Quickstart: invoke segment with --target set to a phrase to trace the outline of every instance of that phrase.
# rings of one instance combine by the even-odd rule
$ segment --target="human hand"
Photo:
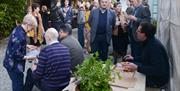
[[[22,59],[29,61],[36,60],[38,58],[34,56],[24,56],[24,58]]]
[[[37,65],[36,64],[33,64],[31,68],[33,72],[35,69],[36,71]]]
[[[127,55],[123,57],[122,61],[130,61],[134,60],[134,56],[133,58],[131,55]]]
[[[60,2],[57,2],[56,5],[58,8],[60,6]]]
[[[38,48],[37,46],[31,45],[27,45],[28,50],[30,51]]]
[[[138,66],[136,64],[129,62],[125,62],[127,63],[122,63],[123,70],[129,72],[133,72],[137,70]]]
[[[137,18],[135,16],[131,15],[130,16],[129,14],[128,19],[135,21],[137,21]]]

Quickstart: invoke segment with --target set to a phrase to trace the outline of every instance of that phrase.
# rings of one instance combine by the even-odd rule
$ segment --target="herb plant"
[[[111,73],[112,61],[111,59],[106,59],[108,60],[104,62],[99,60],[98,57],[98,53],[93,54],[95,55],[90,55],[90,57],[86,59],[85,60],[82,64],[83,65],[79,65],[75,68],[77,68],[77,71],[75,73],[76,78],[81,80],[79,85],[80,87],[80,91],[112,91],[111,87],[110,89],[109,81],[111,81],[111,75],[110,77]]]

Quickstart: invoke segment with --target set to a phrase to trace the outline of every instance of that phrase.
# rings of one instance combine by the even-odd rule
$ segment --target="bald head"
[[[53,41],[57,41],[58,39],[58,35],[59,37],[57,30],[54,28],[51,28],[47,29],[47,30],[45,34],[45,38],[47,43],[49,43]]]

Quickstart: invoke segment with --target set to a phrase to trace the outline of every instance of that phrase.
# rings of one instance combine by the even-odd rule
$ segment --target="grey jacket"
[[[62,40],[61,41],[62,44],[69,48],[70,53],[71,57],[71,63],[72,67],[71,68],[73,72],[75,70],[75,66],[77,66],[77,65],[82,63],[84,59],[83,50],[83,49],[77,40],[78,39],[76,39],[71,35],[68,36]]]
[[[91,31],[89,32],[91,33],[90,38],[90,42],[93,43],[95,39],[96,35],[97,28],[98,26],[99,16],[100,8],[98,8],[96,9],[91,11],[88,22],[91,27]],[[107,40],[106,38],[108,44],[110,44],[112,32],[113,27],[114,28],[116,21],[116,19],[115,12],[110,9],[107,9],[107,24],[103,26],[105,26],[107,30],[105,31],[107,31],[106,34],[107,38],[106,36]]]

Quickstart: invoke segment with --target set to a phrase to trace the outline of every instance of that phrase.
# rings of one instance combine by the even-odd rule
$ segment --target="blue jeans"
[[[78,40],[80,44],[82,47],[83,49],[84,45],[84,30],[85,24],[84,23],[82,24],[78,24]]]
[[[23,88],[23,79],[24,75],[23,72],[16,72],[13,70],[7,70],[8,73],[12,82],[12,91],[24,91]]]

